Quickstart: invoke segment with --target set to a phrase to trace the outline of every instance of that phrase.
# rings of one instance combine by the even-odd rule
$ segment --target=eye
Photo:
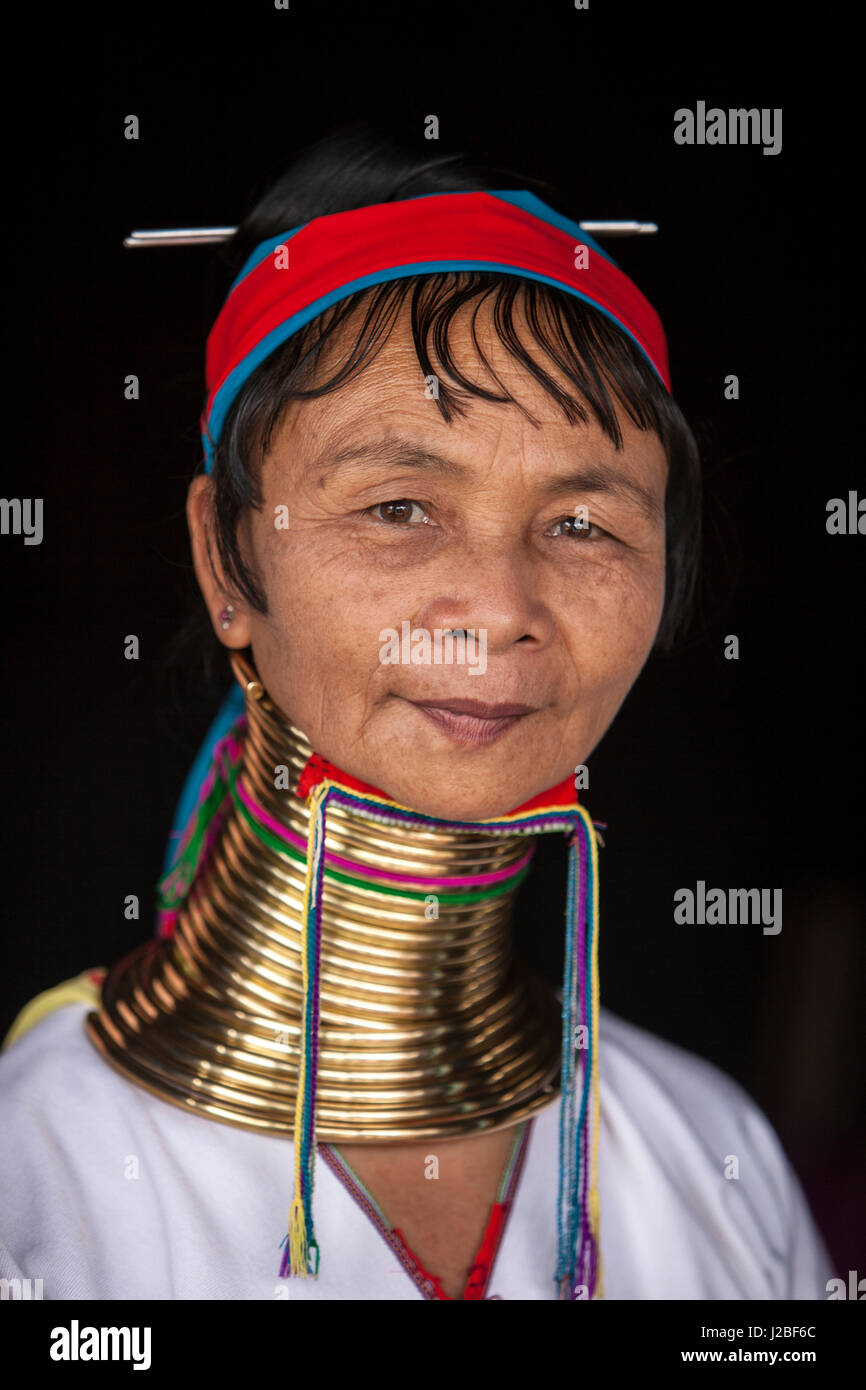
[[[548,534],[558,534],[584,541],[596,541],[602,539],[608,535],[602,528],[582,517],[571,515],[558,519]]]
[[[410,499],[398,499],[378,504],[370,509],[374,518],[393,525],[428,524],[430,519],[420,504]]]

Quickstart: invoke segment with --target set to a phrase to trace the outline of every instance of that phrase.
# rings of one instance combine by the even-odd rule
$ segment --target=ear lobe
[[[222,644],[231,649],[241,649],[251,645],[251,631],[246,608],[241,606],[237,600],[226,600],[216,614],[210,610],[215,632]]]

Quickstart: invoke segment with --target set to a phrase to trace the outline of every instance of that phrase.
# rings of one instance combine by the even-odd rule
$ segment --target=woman
[[[6,1278],[41,1277],[51,1298],[821,1298],[831,1269],[799,1186],[766,1119],[730,1077],[599,1008],[597,970],[598,835],[579,798],[586,764],[656,643],[668,645],[688,617],[697,557],[699,490],[695,442],[670,393],[665,337],[656,313],[604,251],[527,183],[451,160],[421,162],[352,136],[315,149],[292,167],[250,214],[233,241],[237,278],[209,338],[203,470],[190,485],[187,511],[195,570],[213,630],[229,654],[237,686],[215,722],[182,797],[163,880],[159,936],[116,966],[35,1002],[12,1029],[0,1067],[9,1151],[1,1271]],[[563,990],[557,995],[511,951],[511,906],[539,833],[565,833],[571,850]]]

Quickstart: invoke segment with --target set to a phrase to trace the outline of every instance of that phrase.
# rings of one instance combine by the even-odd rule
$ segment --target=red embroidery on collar
[[[313,789],[326,778],[362,795],[372,796],[385,800],[393,800],[385,792],[346,773],[317,753],[313,753],[307,762],[297,784],[296,794],[304,800]],[[573,778],[569,777],[556,786],[536,795],[513,810],[509,815],[522,814],[541,808],[573,806],[578,801]]]

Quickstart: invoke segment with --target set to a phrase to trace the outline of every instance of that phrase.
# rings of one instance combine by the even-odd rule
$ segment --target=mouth
[[[468,746],[485,746],[493,743],[531,714],[536,712],[535,707],[515,703],[489,704],[474,700],[448,700],[439,702],[408,701],[436,727],[456,742]]]

